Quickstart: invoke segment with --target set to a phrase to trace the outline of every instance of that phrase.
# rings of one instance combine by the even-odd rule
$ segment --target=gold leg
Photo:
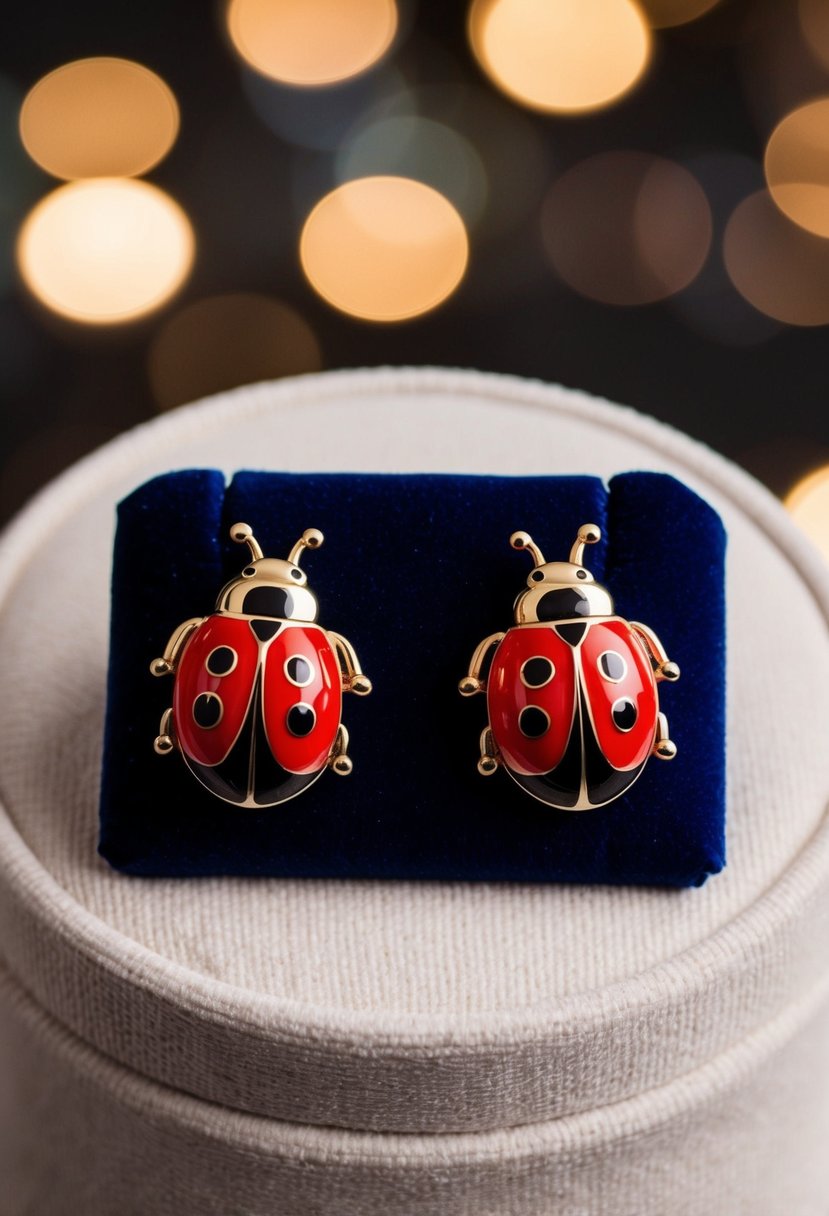
[[[486,687],[485,681],[480,676],[489,650],[500,642],[505,636],[502,631],[489,636],[482,641],[476,649],[470,662],[468,673],[459,682],[458,688],[461,695],[468,697],[484,691]]]
[[[493,739],[491,729],[488,725],[482,732],[480,738],[480,758],[477,765],[478,770],[481,775],[490,776],[496,772],[501,760]]]
[[[661,711],[658,715],[656,736],[653,749],[654,754],[659,758],[665,760],[672,760],[677,755],[677,747],[669,737],[668,719]]]
[[[341,776],[349,775],[352,771],[354,765],[347,753],[349,738],[348,732],[344,725],[340,724],[332,751],[328,762],[334,772]]]
[[[154,742],[154,749],[158,755],[165,755],[170,753],[175,747],[175,739],[173,723],[173,712],[171,707],[164,711],[160,722],[159,733]]]

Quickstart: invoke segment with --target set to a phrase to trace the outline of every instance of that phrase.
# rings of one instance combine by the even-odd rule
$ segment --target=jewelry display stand
[[[3,1216],[107,1216],[111,1213],[382,1216],[537,1216],[698,1215],[823,1216],[829,1183],[829,954],[829,832],[827,828],[829,684],[829,572],[771,496],[737,468],[676,432],[624,409],[560,388],[467,371],[385,370],[320,375],[243,389],[176,412],[125,435],[65,473],[20,515],[0,541],[0,626],[5,694],[0,705],[0,1155]],[[113,871],[96,853],[107,656],[110,563],[116,503],[150,477],[176,468],[277,470],[612,475],[635,468],[672,473],[716,507],[728,531],[728,867],[697,889],[599,885],[276,878],[136,878]],[[703,614],[690,571],[687,611]]]

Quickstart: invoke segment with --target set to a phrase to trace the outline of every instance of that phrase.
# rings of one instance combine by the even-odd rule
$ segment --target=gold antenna
[[[589,523],[581,526],[578,530],[577,537],[571,549],[569,562],[578,565],[583,565],[584,545],[597,543],[601,538],[600,528],[596,524]]]
[[[521,531],[517,531],[510,536],[510,543],[513,548],[517,550],[527,550],[533,559],[535,567],[545,564],[545,559],[540,549],[535,543],[527,532]]]
[[[305,530],[290,552],[287,560],[291,563],[298,566],[301,555],[305,548],[316,549],[322,545],[324,538],[322,532],[314,528]]]
[[[239,544],[246,543],[249,547],[252,559],[255,560],[262,559],[264,555],[262,550],[254,535],[251,526],[246,523],[241,522],[233,525],[230,530],[230,535],[233,541]]]

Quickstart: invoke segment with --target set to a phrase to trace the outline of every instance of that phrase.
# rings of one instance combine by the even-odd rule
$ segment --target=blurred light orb
[[[260,73],[278,81],[295,86],[323,86],[358,75],[376,63],[388,50],[397,31],[398,13],[394,0],[230,0],[227,12],[228,31],[235,48],[244,60]]]
[[[829,243],[807,232],[787,219],[775,205],[767,191],[761,190],[750,195],[737,206],[727,224],[723,242],[723,255],[729,277],[740,294],[758,311],[790,325],[815,326],[829,323]]]
[[[310,284],[327,302],[343,312],[369,321],[388,322],[405,320],[435,308],[455,291],[464,275],[468,259],[468,238],[462,218],[442,193],[419,181],[396,176],[375,176],[348,181],[322,198],[307,217],[300,239],[300,261]]]
[[[109,324],[130,321],[159,307],[182,285],[192,266],[195,243],[192,228],[183,210],[165,192],[145,182],[129,178],[101,179],[68,183],[51,192],[34,207],[21,228],[17,246],[17,261],[23,280],[31,292],[50,309],[73,320],[91,324]]]
[[[829,98],[823,98],[802,106],[786,115],[772,132],[766,148],[764,164],[769,191],[778,207],[795,223],[821,237],[829,237]]]
[[[28,93],[20,110],[19,127],[22,141],[31,158],[52,175],[66,179],[142,175],[158,163],[172,147],[179,131],[179,111],[174,95],[162,79],[141,64],[118,58],[101,57],[78,60],[57,68],[39,80]]]
[[[667,28],[687,24],[706,14],[718,4],[720,0],[640,0],[648,22],[654,28]]]
[[[651,50],[650,32],[642,12],[632,0],[473,0],[468,19],[469,38],[475,55],[484,71],[501,90],[521,104],[542,111],[561,113],[581,112],[603,107],[621,98],[637,83],[649,62]]]
[[[479,155],[469,141],[456,131],[440,122],[412,115],[393,115],[367,125],[345,144],[337,160],[337,176],[341,181],[381,174],[412,178],[432,186],[448,198],[461,213],[468,225],[478,219],[486,205],[488,189],[487,176]]]
[[[792,517],[818,547],[825,558],[829,562],[829,466],[825,466],[808,475],[795,486],[785,499],[785,504]]]
[[[152,343],[148,359],[149,378],[157,404],[163,410],[244,384],[319,370],[322,364],[320,348],[314,332],[297,311],[278,300],[252,293],[235,293],[201,299],[187,306],[168,319]]]
[[[620,151],[591,156],[562,175],[552,186],[542,208],[542,235],[550,261],[562,279],[578,293],[603,303],[625,306],[644,305],[668,298],[690,284],[701,270],[709,253],[712,234],[712,216],[706,195],[694,176],[683,165],[642,152]]]
[[[816,57],[825,67],[829,67],[829,8],[825,0],[798,0],[798,13],[802,34],[809,47]]]

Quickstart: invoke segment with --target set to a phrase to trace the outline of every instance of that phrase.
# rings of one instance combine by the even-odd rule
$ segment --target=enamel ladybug
[[[249,525],[237,522],[229,531],[233,540],[250,548],[251,562],[219,592],[214,614],[187,620],[174,631],[163,654],[149,665],[153,676],[174,674],[173,705],[164,712],[154,746],[160,756],[179,748],[187,767],[214,796],[241,807],[262,808],[285,802],[311,785],[329,765],[340,776],[351,773],[347,730],[341,722],[342,692],[368,695],[372,683],[362,672],[354,649],[345,638],[317,625],[318,603],[298,562],[304,549],[317,549],[324,540],[320,530],[307,529],[285,560],[265,557]]]
[[[581,526],[567,562],[548,563],[527,532],[515,532],[509,540],[513,548],[529,552],[534,563],[525,587],[514,602],[514,627],[488,636],[477,648],[458,688],[464,697],[486,691],[489,723],[480,736],[479,773],[489,776],[502,766],[520,786],[537,799],[561,810],[580,811],[605,805],[620,796],[638,778],[651,754],[670,761],[678,750],[669,737],[667,718],[659,709],[657,684],[679,679],[679,666],[668,659],[660,640],[648,627],[616,616],[611,595],[583,565],[584,546],[598,542],[602,534],[595,524]],[[494,647],[487,676],[481,673]]]

